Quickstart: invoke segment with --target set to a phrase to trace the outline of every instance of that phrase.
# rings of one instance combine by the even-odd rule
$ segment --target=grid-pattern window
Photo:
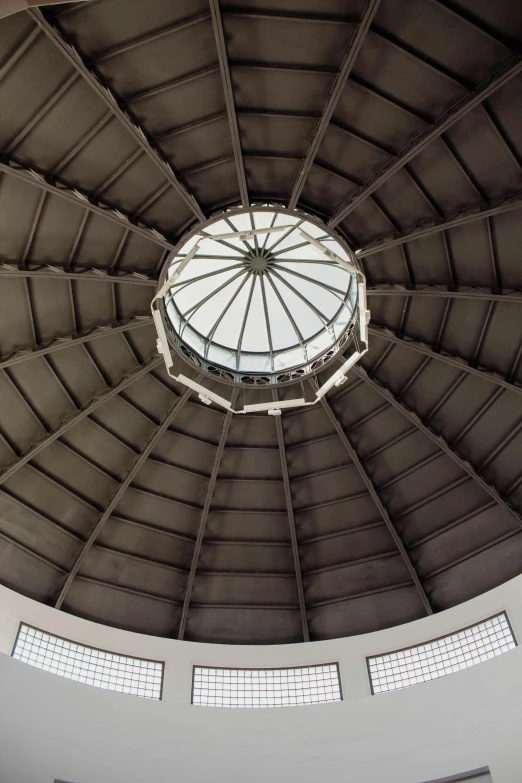
[[[232,669],[210,668],[195,666],[193,674],[193,687],[192,704],[200,706],[246,708],[262,708],[309,705],[342,700],[340,679],[338,665],[335,663],[308,667],[276,669]]]
[[[93,648],[54,636],[41,630],[21,624],[12,654],[14,658],[46,671],[80,682],[104,689],[152,699],[161,699],[164,663],[129,657]]]
[[[423,683],[464,669],[499,655],[515,647],[516,641],[505,613],[501,613],[478,624],[455,633],[426,643],[422,645],[367,659],[373,694],[382,693]]]

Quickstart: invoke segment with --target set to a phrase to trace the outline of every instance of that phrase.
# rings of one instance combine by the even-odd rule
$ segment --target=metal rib
[[[100,73],[94,66],[88,66],[76,47],[71,44],[56,19],[50,22],[45,15],[38,9],[28,9],[26,12],[59,50],[69,61],[96,94],[107,106],[120,123],[134,138],[150,159],[166,178],[183,201],[190,209],[198,220],[204,220],[205,216],[194,196],[188,192],[176,175],[171,165],[159,150],[150,136],[138,122],[129,109],[124,107],[122,101],[114,92],[109,83],[105,82]]]
[[[238,341],[236,361],[236,369],[239,369],[239,364],[241,353],[242,343],[243,339],[250,308],[251,303],[254,291],[256,280],[256,278],[253,274],[252,279],[252,284],[249,292],[248,299],[246,304],[244,317],[243,317],[239,336]]]
[[[369,333],[394,344],[406,347],[435,360],[441,361],[457,369],[476,376],[509,390],[522,395],[522,386],[517,386],[512,382],[493,371],[485,369],[481,369],[468,363],[468,361],[457,356],[434,350],[434,348],[410,336],[400,337],[394,333],[385,326],[373,323],[369,328]]]
[[[522,71],[522,56],[517,54],[492,73],[475,88],[470,91],[441,114],[436,120],[413,137],[402,149],[398,155],[391,158],[387,161],[361,186],[356,188],[354,192],[335,210],[329,222],[330,227],[334,227],[393,175],[422,151],[435,139],[445,132],[469,112]]]
[[[56,175],[72,161],[80,152],[113,118],[112,112],[108,112],[100,118],[82,137],[54,166],[50,174],[52,175]]]
[[[304,593],[304,589],[297,536],[297,531],[293,507],[285,445],[283,428],[280,416],[274,416],[277,435],[280,458],[289,528],[297,587],[303,636],[303,641],[307,642],[310,640],[306,605]],[[272,395],[274,402],[277,402],[277,393],[274,389]]]
[[[209,20],[210,16],[208,12],[198,14],[181,19],[156,31],[152,31],[144,35],[113,47],[97,54],[94,58],[96,62],[103,62],[126,53],[142,46],[172,35]]]
[[[359,22],[345,50],[337,76],[332,85],[326,99],[321,118],[315,128],[309,143],[308,148],[296,177],[289,202],[289,209],[295,208],[306,182],[307,177],[318,152],[334,111],[343,91],[357,56],[363,44],[373,19],[380,5],[380,0],[368,0]]]
[[[236,269],[242,268],[246,271],[244,264],[240,262],[221,269],[217,269],[211,272],[208,272],[193,278],[172,284],[170,291],[180,291],[187,286],[191,285],[191,284],[216,275]],[[197,259],[197,256],[193,257]]]
[[[126,227],[131,231],[140,235],[161,246],[170,250],[174,247],[159,231],[141,219],[139,221],[134,220],[133,216],[103,199],[97,197],[93,194],[82,190],[53,175],[26,164],[14,158],[3,155],[0,161],[0,171],[16,177],[30,184],[69,201],[82,208]]]
[[[212,291],[197,303],[190,308],[182,314],[185,319],[192,316],[199,309],[208,301],[242,275],[246,273],[246,269],[243,268],[229,279]]]
[[[264,282],[264,275],[260,275],[260,283],[263,306],[266,327],[268,343],[269,347],[270,365],[272,370],[274,369],[273,354],[273,346],[269,315]]]
[[[253,272],[249,271],[246,275],[244,279],[238,287],[236,291],[218,318],[215,322],[207,336],[208,342],[205,354],[206,359],[208,355],[208,349],[215,333],[219,325],[226,314],[234,302],[237,298],[240,292],[250,278]]]
[[[474,286],[459,286],[455,288],[449,286],[434,284],[421,284],[413,288],[397,283],[381,283],[367,286],[367,295],[371,297],[393,296],[412,297],[422,298],[429,297],[456,299],[468,299],[480,301],[492,301],[522,304],[522,291],[506,290],[502,293],[487,289]]]
[[[7,355],[0,356],[0,370],[31,359],[40,357],[76,345],[92,341],[105,336],[124,332],[152,324],[152,319],[150,312],[142,311],[118,322],[112,321],[95,325],[81,333],[75,332],[69,334],[56,336],[40,344],[36,344],[19,349]]]
[[[329,319],[320,311],[308,300],[296,289],[287,281],[272,267],[271,270],[271,274],[279,280],[306,304],[308,308],[312,310],[322,322],[326,325],[329,323]]]
[[[73,565],[67,576],[56,601],[55,608],[60,609],[70,587],[76,576],[84,558],[88,553],[102,529],[110,517],[125,492],[147,459],[156,444],[166,431],[171,423],[183,407],[191,393],[191,389],[185,389],[181,396],[177,398],[169,407],[158,425],[151,433],[139,454],[128,468],[121,482],[117,487],[91,532],[87,540],[83,542],[77,554]]]
[[[279,264],[276,259],[272,265],[275,268],[282,272],[295,276],[320,287],[334,294],[340,294],[343,298],[346,296],[347,292],[337,288],[329,284],[319,280],[311,278],[304,274],[288,268]],[[296,261],[296,263],[301,263],[300,261]],[[319,261],[318,263],[323,263]]]
[[[291,313],[285,302],[272,279],[270,274],[268,271],[267,277],[275,293],[295,332],[299,342],[302,347],[304,342],[304,338]]]
[[[388,530],[412,579],[427,614],[433,614],[433,610],[416,570],[396,529],[385,507],[380,498],[372,481],[361,462],[351,441],[338,420],[326,398],[322,398],[321,403],[324,410],[360,476],[378,510],[380,515]]]
[[[249,206],[249,199],[239,132],[236,113],[225,39],[219,4],[219,0],[209,0],[218,57],[230,129],[241,202],[245,208]]]
[[[36,268],[25,268],[21,269],[14,263],[0,262],[0,277],[39,278],[46,278],[81,281],[129,284],[153,287],[157,287],[158,281],[155,277],[149,277],[144,273],[120,271],[113,271],[109,274],[109,269],[79,268],[75,271],[61,266],[53,266],[46,263],[39,264]],[[39,262],[31,261],[33,265]]]
[[[34,28],[26,37],[22,43],[10,54],[0,67],[0,80],[2,80],[23,56],[27,50],[31,48],[33,44],[41,34],[41,32],[38,28]]]
[[[357,258],[363,258],[385,250],[389,248],[458,226],[502,213],[522,208],[522,190],[491,201],[475,204],[450,213],[440,218],[429,219],[405,228],[398,232],[392,232],[376,239],[366,246],[356,251]]]
[[[162,363],[163,359],[154,352],[141,364],[135,367],[112,385],[100,391],[85,405],[65,418],[56,428],[33,444],[26,453],[4,468],[0,474],[0,485],[8,479],[20,468],[26,464],[50,444],[59,438],[78,423],[89,415],[109,399],[118,394],[134,382]]]
[[[178,640],[184,638],[190,602],[199,558],[208,517],[216,483],[233,414],[227,411],[224,418],[219,441],[214,457],[211,473],[207,487],[202,511],[200,516],[195,544],[189,573],[185,590],[183,605],[178,633]],[[234,390],[232,404],[234,404],[237,394],[237,390]]]
[[[441,449],[469,476],[503,508],[513,517],[519,527],[522,527],[522,518],[518,512],[500,492],[477,472],[473,466],[464,458],[460,456],[442,436],[436,432],[414,411],[406,406],[393,392],[367,373],[361,366],[354,366],[353,371],[386,400],[412,422],[421,431]]]
[[[45,103],[24,126],[18,133],[4,148],[3,152],[8,154],[15,150],[33,129],[48,113],[62,97],[76,82],[79,78],[79,74],[75,72],[69,76]]]

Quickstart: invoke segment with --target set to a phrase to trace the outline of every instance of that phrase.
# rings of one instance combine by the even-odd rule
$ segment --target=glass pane
[[[215,240],[208,238],[200,240],[199,246],[198,255],[220,255],[231,256],[239,258],[244,257],[244,252],[247,250],[241,242],[238,243],[238,250],[233,246],[230,240]],[[228,233],[233,230],[226,224],[226,230],[222,233]],[[185,250],[183,248],[183,254],[185,254]]]
[[[349,287],[351,276],[338,266],[322,263],[282,262],[277,261],[278,265],[291,271],[297,272],[310,278],[331,286],[346,294]]]
[[[270,359],[268,353],[265,354],[243,353],[241,355],[239,369],[245,372],[270,372],[272,371]]]
[[[293,259],[298,260],[302,258],[321,261],[328,260],[324,253],[323,253],[314,246],[308,243],[303,247],[296,248],[292,250],[286,250],[280,246],[277,246],[275,255],[283,257],[286,259]],[[305,240],[296,232],[289,237],[294,237],[294,241],[288,243],[287,247],[297,244]]]
[[[338,296],[323,288],[296,276],[283,271],[279,272],[281,277],[328,319],[333,317],[341,305],[341,301]]]
[[[304,339],[307,339],[319,331],[323,329],[323,323],[308,305],[304,302],[278,278],[274,275],[271,275],[271,279],[293,317]]]
[[[192,285],[192,282],[196,282],[201,278],[209,274],[213,274],[222,270],[227,270],[232,267],[236,267],[230,271],[234,274],[241,268],[240,258],[236,261],[231,259],[224,259],[194,258],[185,268],[174,285],[173,290],[180,289],[185,285]]]
[[[349,286],[353,275],[337,265],[299,234],[298,226],[343,258],[349,259],[349,255],[325,229],[310,222],[303,216],[270,210],[258,211],[229,213],[204,230],[212,235],[285,226],[283,231],[256,235],[248,240],[233,238],[222,240],[199,237],[200,249],[182,273],[177,286],[166,295],[169,313],[172,324],[179,334],[180,324],[174,308],[186,314],[192,328],[181,327],[181,336],[196,352],[221,366],[234,367],[240,338],[244,355],[239,366],[247,372],[271,372],[270,345],[276,354],[275,365],[278,371],[297,366],[329,348],[345,330],[352,316],[356,285]],[[198,239],[197,235],[182,247],[180,255],[170,264],[169,275],[179,266],[181,260]],[[264,270],[259,259],[270,250],[274,255],[275,264]],[[305,357],[299,339],[311,341]],[[350,294],[348,306],[342,306],[349,288]],[[211,336],[208,346],[203,335]]]
[[[274,350],[282,349],[293,345],[299,341],[299,337],[281,303],[277,297],[269,282],[266,283],[265,288],[268,312],[272,339],[272,343]]]
[[[242,350],[247,351],[268,351],[269,347],[265,316],[259,279],[256,279],[252,298],[247,318],[245,330],[242,343]]]
[[[297,366],[307,361],[304,350],[300,347],[289,350],[274,356],[274,370],[279,371],[292,367]]]
[[[246,272],[239,277],[209,299],[200,309],[195,312],[193,317],[191,317],[190,322],[198,331],[205,335],[208,335],[219,317],[230,303],[240,286],[246,276]]]
[[[207,296],[211,295],[223,284],[231,281],[237,272],[231,271],[227,271],[211,277],[204,278],[179,290],[174,289],[175,292],[173,298],[178,308],[182,313],[186,313]]]
[[[252,278],[245,284],[221,321],[214,334],[214,342],[235,348],[238,344],[241,328],[245,314],[252,283]]]
[[[276,254],[283,254],[282,251],[286,249],[305,242],[296,229],[296,230],[280,232],[271,236],[272,242],[268,245],[267,243],[267,249]],[[309,243],[305,243],[304,247],[309,247]],[[281,221],[280,225],[285,225]]]

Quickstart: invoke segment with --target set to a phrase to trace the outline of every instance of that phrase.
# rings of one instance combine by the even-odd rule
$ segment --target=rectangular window
[[[104,689],[152,699],[161,699],[164,663],[136,658],[85,646],[21,623],[12,655],[16,659],[38,668],[73,680]]]
[[[418,646],[404,649],[383,655],[367,658],[372,693],[377,694],[420,684],[464,669],[499,655],[515,647],[516,642],[506,614],[503,612],[478,624]]]
[[[464,773],[429,781],[426,783],[493,783],[489,768],[483,766],[482,768]]]
[[[275,669],[224,669],[195,666],[193,672],[192,704],[200,706],[246,708],[260,708],[311,705],[342,700],[342,696],[338,664],[334,663],[307,667]]]

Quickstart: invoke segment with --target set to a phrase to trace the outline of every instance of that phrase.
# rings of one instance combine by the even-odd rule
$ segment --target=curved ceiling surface
[[[522,10],[513,0],[243,0],[237,6],[215,0],[94,0],[24,12],[0,19],[0,582],[69,613],[134,631],[200,641],[232,643],[283,643],[339,637],[399,624],[446,609],[522,572],[522,317],[522,130]],[[357,253],[368,282],[369,352],[317,406],[273,416],[228,414],[166,376],[149,308],[169,252],[185,233],[226,206],[271,202],[320,216]],[[270,401],[272,390],[246,387],[238,391],[247,404]],[[275,390],[280,399],[299,396],[291,384]],[[211,389],[224,397],[225,386],[216,379]],[[177,374],[190,366],[178,356]]]

